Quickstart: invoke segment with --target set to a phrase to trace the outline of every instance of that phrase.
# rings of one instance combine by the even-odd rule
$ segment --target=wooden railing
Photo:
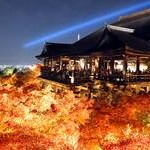
[[[92,74],[89,72],[79,71],[77,72],[73,72],[74,74],[74,82],[75,84],[79,84],[87,82],[92,80],[93,79],[102,80],[104,81],[117,82],[115,83],[120,82],[150,82],[150,73],[146,73],[138,74],[128,73],[125,75],[124,75],[121,73],[115,73],[110,75],[106,74],[100,74],[102,73],[90,75]],[[51,70],[51,68],[49,67],[42,67],[41,70],[41,76],[45,78],[61,82],[66,83],[71,83],[71,80],[72,72],[68,70],[60,70],[62,71]]]
[[[143,82],[141,81],[145,82],[150,81],[150,74],[137,74],[139,75],[133,74],[135,75],[131,74],[127,74],[126,79],[127,82],[141,82],[139,81]]]

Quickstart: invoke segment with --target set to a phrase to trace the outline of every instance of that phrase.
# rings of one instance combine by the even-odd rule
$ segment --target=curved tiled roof
[[[140,13],[135,14],[127,17],[123,17],[121,20],[114,23],[112,25],[128,28],[135,29],[134,33],[128,33],[111,29],[106,26],[103,27],[92,33],[80,40],[72,44],[54,43],[45,43],[42,53],[37,58],[47,57],[51,57],[64,55],[68,56],[73,55],[71,56],[78,55],[88,55],[92,53],[97,52],[109,53],[109,51],[114,50],[114,53],[119,49],[124,47],[127,46],[134,50],[139,52],[140,53],[150,54],[150,42],[149,44],[150,36],[150,10],[147,10],[147,11]]]

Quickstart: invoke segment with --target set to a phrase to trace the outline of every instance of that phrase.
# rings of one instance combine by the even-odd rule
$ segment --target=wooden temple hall
[[[142,83],[150,83],[150,10],[146,10],[129,16],[122,17],[116,22],[110,25],[106,25],[93,33],[76,42],[71,44],[53,43],[45,43],[42,53],[35,57],[42,61],[44,65],[41,68],[41,76],[44,78],[64,83],[71,83],[77,85],[95,80],[105,81],[109,82],[113,84],[121,84],[123,85],[135,83],[137,84]]]

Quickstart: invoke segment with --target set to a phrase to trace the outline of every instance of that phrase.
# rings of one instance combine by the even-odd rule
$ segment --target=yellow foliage
[[[96,146],[93,146],[92,150],[104,150],[98,145],[94,145]]]
[[[85,125],[85,124],[89,118],[89,113],[87,109],[84,109],[80,112],[79,112],[78,116],[77,114],[76,122],[81,125]]]
[[[12,133],[13,131],[14,130],[7,125],[5,124],[0,124],[0,133]]]

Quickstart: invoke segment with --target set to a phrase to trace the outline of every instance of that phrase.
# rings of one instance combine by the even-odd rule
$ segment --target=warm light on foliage
[[[119,102],[115,106],[111,106],[105,99],[90,100],[86,97],[80,98],[76,98],[72,91],[65,89],[60,92],[55,93],[51,84],[47,84],[42,80],[38,78],[39,72],[39,66],[23,74],[19,73],[14,75],[11,77],[4,77],[0,79],[0,150],[73,150],[121,150],[125,149],[130,150],[150,150],[150,95],[130,97],[121,97]]]

